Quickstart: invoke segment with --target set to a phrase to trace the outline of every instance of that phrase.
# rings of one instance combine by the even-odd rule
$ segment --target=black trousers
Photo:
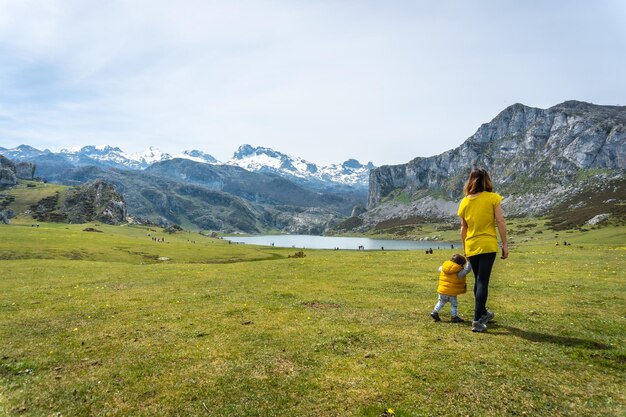
[[[475,299],[474,321],[478,321],[487,311],[486,305],[488,296],[488,291],[490,276],[497,255],[496,251],[491,253],[485,253],[469,257],[468,259],[471,264],[475,277],[474,291]]]

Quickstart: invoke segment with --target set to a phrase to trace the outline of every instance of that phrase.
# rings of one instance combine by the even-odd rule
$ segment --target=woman
[[[483,169],[474,169],[470,174],[464,189],[465,196],[459,206],[458,214],[461,219],[461,238],[465,254],[470,262],[475,275],[474,293],[475,297],[475,308],[471,331],[482,332],[487,329],[487,323],[494,317],[494,313],[486,309],[490,275],[498,250],[498,243],[495,229],[497,224],[502,244],[502,259],[506,259],[509,253],[507,241],[505,220],[501,208],[502,197],[493,191],[493,184],[487,172]]]

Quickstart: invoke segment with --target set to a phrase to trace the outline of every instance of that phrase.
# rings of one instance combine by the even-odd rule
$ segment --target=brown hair
[[[472,170],[467,181],[465,185],[464,190],[465,195],[470,195],[485,191],[489,192],[493,192],[493,185],[489,175],[486,170],[477,168]]]
[[[467,261],[466,258],[462,255],[458,254],[454,254],[451,258],[450,260],[455,263],[462,266],[463,264],[464,266]]]

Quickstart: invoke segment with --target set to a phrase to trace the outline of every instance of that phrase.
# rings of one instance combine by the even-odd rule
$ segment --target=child
[[[465,257],[459,254],[454,254],[449,261],[445,261],[439,269],[439,282],[437,291],[439,300],[430,316],[437,322],[440,321],[439,312],[447,302],[451,302],[451,322],[456,323],[461,323],[465,321],[458,315],[458,306],[457,295],[466,293],[467,289],[465,276],[471,271],[471,264],[467,261]]]

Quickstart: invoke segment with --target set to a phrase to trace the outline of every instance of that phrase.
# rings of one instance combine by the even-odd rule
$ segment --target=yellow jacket
[[[439,283],[437,291],[440,294],[450,296],[455,296],[461,294],[466,293],[467,289],[465,275],[471,270],[471,266],[468,261],[465,268],[461,265],[459,265],[449,260],[444,262],[440,268]]]

